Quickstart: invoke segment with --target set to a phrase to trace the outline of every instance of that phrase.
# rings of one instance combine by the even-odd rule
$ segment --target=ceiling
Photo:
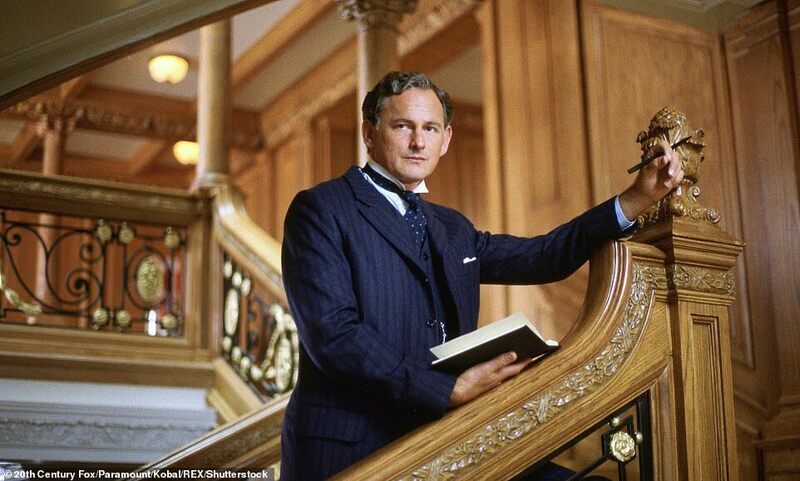
[[[322,0],[279,0],[234,16],[232,22],[232,59],[234,71],[232,102],[239,117],[252,120],[287,88],[357,34],[355,24],[342,19],[334,7],[321,8]],[[90,72],[61,90],[62,97],[97,102],[113,102],[131,115],[145,115],[154,111],[165,115],[193,108],[196,97],[199,49],[199,31],[193,31],[149,47]],[[113,174],[105,177],[118,179],[153,172],[150,182],[168,178],[158,172],[175,173],[181,180],[177,186],[184,186],[191,178],[193,169],[179,165],[171,154],[171,143],[130,133],[89,130],[78,126],[68,137],[65,148],[65,162],[84,166],[83,170],[66,168],[66,173],[73,175],[107,170]],[[601,0],[610,5],[717,30],[736,19],[759,0]],[[41,155],[41,146],[28,119],[0,117],[0,167],[36,169]],[[459,101],[481,104],[480,75],[474,75],[480,62],[480,51],[475,44],[429,75]],[[297,21],[298,10],[318,8],[318,14],[299,35],[289,38],[273,52],[263,67],[237,77],[237,63],[244,65],[246,60],[265,48],[265,39],[285,22]],[[147,61],[159,53],[178,53],[190,61],[188,78],[176,85],[158,84],[147,74]]]

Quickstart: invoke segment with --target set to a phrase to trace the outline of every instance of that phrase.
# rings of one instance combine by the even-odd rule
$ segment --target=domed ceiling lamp
[[[170,54],[156,56],[150,59],[148,63],[148,68],[151,78],[157,82],[164,83],[176,84],[182,81],[187,76],[189,65],[188,60],[178,55]]]
[[[199,143],[188,141],[177,141],[173,147],[173,153],[178,162],[184,165],[196,165],[199,157]]]

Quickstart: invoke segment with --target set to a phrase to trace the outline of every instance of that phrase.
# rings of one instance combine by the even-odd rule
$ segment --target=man
[[[438,418],[449,408],[462,405],[518,373],[529,363],[509,353],[475,366],[458,376],[432,371],[430,347],[477,328],[479,283],[526,284],[550,282],[567,277],[588,259],[593,249],[607,240],[623,236],[637,215],[676,186],[683,176],[676,156],[665,142],[658,147],[663,155],[643,170],[629,189],[548,234],[530,239],[479,232],[457,211],[419,200],[418,194],[426,192],[425,181],[447,150],[452,134],[452,106],[448,95],[422,74],[394,72],[384,77],[364,99],[362,134],[371,159],[363,170],[352,166],[344,176],[298,194],[286,215],[283,251],[284,283],[301,338],[300,375],[285,414],[282,438],[282,480],[315,480],[327,478],[422,424]]]

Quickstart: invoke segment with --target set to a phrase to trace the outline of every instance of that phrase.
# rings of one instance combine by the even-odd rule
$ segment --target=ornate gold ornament
[[[240,371],[245,377],[249,375],[250,369],[251,365],[252,367],[252,362],[250,358],[246,356],[245,356],[240,359],[239,364]]]
[[[238,346],[234,346],[231,351],[231,359],[234,363],[238,363],[240,360],[242,356],[242,352],[240,347]]]
[[[358,21],[359,28],[362,32],[372,27],[381,27],[395,29],[405,13],[413,13],[417,5],[417,0],[337,0],[339,6],[339,10],[343,18],[350,21],[354,20]]]
[[[242,280],[242,274],[238,271],[237,271],[233,273],[231,280],[232,285],[237,288],[241,286]]]
[[[667,266],[667,272],[671,281],[677,289],[686,289],[708,293],[721,294],[732,296],[735,290],[735,278],[733,269],[725,271],[681,264],[672,264]]]
[[[673,145],[685,138],[689,140],[676,147],[675,151],[679,157],[685,174],[680,186],[637,218],[640,227],[656,224],[659,220],[675,217],[684,217],[711,224],[717,224],[720,220],[719,211],[704,206],[697,200],[700,195],[700,190],[696,183],[698,182],[700,166],[705,157],[701,150],[706,146],[703,140],[704,134],[703,129],[693,129],[683,113],[671,107],[665,107],[654,115],[647,131],[641,131],[637,137],[643,153],[643,159],[660,138]]]
[[[167,227],[165,231],[164,240],[165,245],[170,249],[176,249],[180,244],[180,238],[179,234],[174,231],[171,227]]]
[[[32,316],[39,316],[42,312],[42,307],[38,305],[33,304],[23,301],[16,291],[8,288],[8,283],[6,277],[3,273],[2,256],[0,256],[0,291],[2,291],[4,296],[11,306],[19,308],[25,315]]]
[[[128,244],[134,240],[135,236],[135,232],[127,223],[123,222],[120,227],[119,233],[118,235],[120,242],[124,244]]]
[[[162,296],[164,288],[164,274],[165,270],[161,261],[154,255],[147,255],[138,265],[135,275],[136,282],[135,287],[142,300],[148,303],[154,303]]]
[[[299,338],[294,320],[278,303],[271,305],[269,311],[276,321],[276,326],[268,342],[265,358],[260,367],[266,378],[272,380],[280,393],[286,392],[296,384],[299,370]]]
[[[161,325],[166,329],[170,331],[178,327],[179,322],[177,317],[170,313],[161,318]]]
[[[102,219],[100,219],[97,224],[95,231],[95,235],[101,243],[105,243],[112,239],[113,233],[112,229],[109,224]]]
[[[499,455],[506,450],[514,448],[516,441],[532,433],[545,424],[560,416],[571,403],[597,390],[617,374],[639,340],[646,315],[649,311],[655,289],[667,290],[667,279],[663,268],[634,263],[632,285],[622,318],[608,344],[583,365],[557,380],[554,386],[538,393],[520,406],[487,425],[477,433],[460,440],[444,452],[424,465],[415,468],[399,479],[416,481],[427,480],[450,480],[463,475],[468,471],[488,459]]]
[[[636,444],[633,437],[625,431],[617,431],[611,436],[609,448],[610,452],[616,461],[622,463],[626,463],[633,459],[636,455]]]
[[[132,322],[132,317],[125,309],[121,309],[115,312],[115,320],[117,325],[121,327],[126,328],[130,326]]]
[[[221,342],[221,346],[224,352],[226,353],[230,351],[232,347],[232,342],[233,342],[231,338],[227,336],[226,336],[222,338]]]
[[[106,309],[101,307],[95,310],[92,316],[92,321],[95,326],[99,327],[103,326],[107,324],[109,319],[109,314]]]
[[[250,379],[254,382],[258,382],[262,379],[264,374],[262,370],[257,366],[252,366],[250,369],[249,375]]]
[[[233,266],[231,261],[230,260],[226,260],[223,266],[223,273],[225,278],[228,279],[232,276],[233,270]]]
[[[236,332],[239,322],[240,313],[239,310],[239,297],[238,292],[234,289],[229,289],[225,300],[223,321],[225,334],[232,337]]]
[[[9,304],[19,309],[24,314],[27,316],[39,316],[42,312],[42,306],[38,306],[22,300],[17,292],[13,289],[8,289],[8,281],[3,273],[3,259],[0,257],[0,289],[3,293],[3,297],[5,297]]]
[[[250,278],[245,276],[241,283],[240,290],[242,294],[242,296],[247,296],[250,292],[252,286],[252,282]]]

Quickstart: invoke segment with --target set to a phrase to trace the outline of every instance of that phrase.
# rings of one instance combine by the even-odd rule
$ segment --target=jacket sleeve
[[[446,410],[457,377],[432,370],[424,361],[405,356],[387,339],[362,318],[354,289],[351,269],[343,244],[343,237],[329,202],[325,202],[313,191],[303,191],[295,198],[286,216],[282,258],[284,283],[291,310],[298,326],[301,342],[315,366],[327,376],[381,388],[395,400],[412,408],[440,414]]]
[[[508,235],[495,235],[485,232],[477,232],[476,251],[480,260],[480,283],[525,285],[553,282],[566,278],[588,260],[593,250],[606,241],[628,235],[632,230],[622,231],[617,220],[613,197],[546,234],[531,238],[524,238]]]

